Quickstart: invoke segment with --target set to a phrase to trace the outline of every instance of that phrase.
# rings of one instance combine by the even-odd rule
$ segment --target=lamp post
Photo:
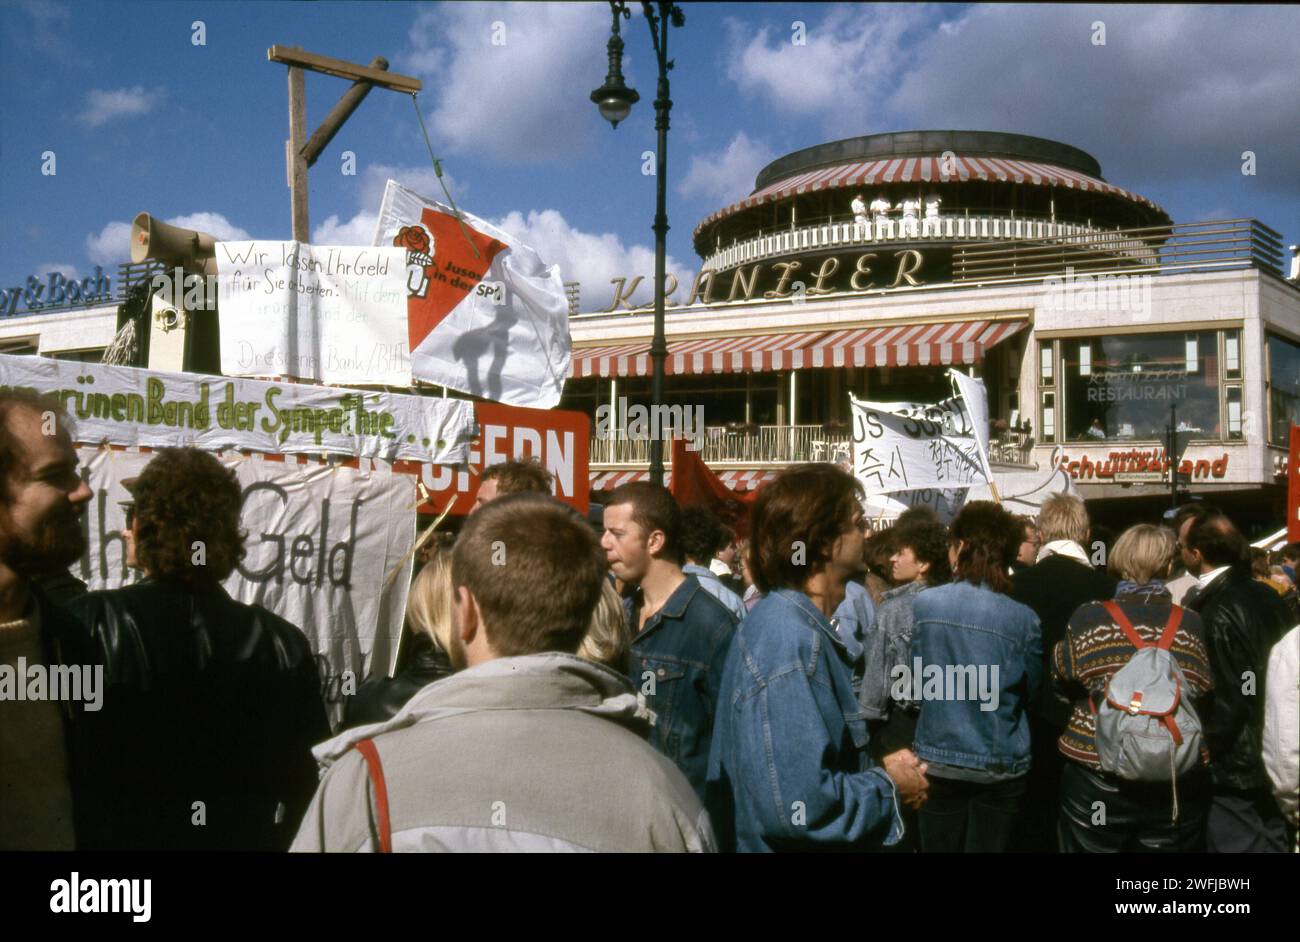
[[[653,227],[655,235],[654,334],[650,350],[652,365],[651,409],[656,410],[663,402],[664,369],[667,352],[664,325],[664,292],[667,222],[666,203],[666,150],[670,108],[668,72],[674,64],[667,56],[668,24],[680,27],[684,22],[683,13],[675,3],[660,0],[641,4],[650,29],[658,66],[658,79],[655,106],[657,139],[656,158],[656,210]],[[639,93],[626,86],[621,71],[623,42],[619,34],[619,18],[631,18],[624,0],[610,0],[612,18],[611,37],[608,44],[609,70],[603,85],[591,93],[591,100],[597,104],[601,114],[615,127],[630,114],[631,105],[639,100]],[[662,486],[664,477],[663,440],[656,436],[649,443],[650,481]]]

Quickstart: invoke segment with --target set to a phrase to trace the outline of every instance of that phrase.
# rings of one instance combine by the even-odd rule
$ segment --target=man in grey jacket
[[[456,627],[449,654],[459,673],[427,686],[389,722],[353,729],[315,748],[316,757],[328,768],[291,849],[298,851],[374,852],[390,841],[393,851],[714,851],[712,827],[694,791],[678,769],[644,740],[651,721],[626,677],[575,655],[589,625],[605,579],[605,556],[591,528],[561,504],[537,494],[514,494],[491,502],[469,518],[454,548],[452,563]],[[361,755],[372,742],[380,774]]]

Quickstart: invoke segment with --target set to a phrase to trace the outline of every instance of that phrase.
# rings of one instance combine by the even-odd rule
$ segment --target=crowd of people
[[[122,589],[77,593],[65,571],[84,550],[81,519],[92,494],[78,471],[68,420],[43,398],[0,392],[0,666],[103,670],[102,695],[62,700],[0,698],[0,849],[233,849],[319,851],[786,851],[966,852],[1285,851],[1295,848],[1300,769],[1297,722],[1300,544],[1260,559],[1226,515],[1195,500],[1166,523],[1138,522],[1112,540],[1098,541],[1082,500],[1058,494],[1031,521],[990,502],[968,502],[948,524],[920,507],[874,533],[857,480],[833,464],[794,465],[763,486],[737,534],[702,507],[681,508],[665,488],[640,481],[613,490],[597,522],[554,500],[550,475],[534,463],[511,461],[484,471],[473,510],[455,535],[434,532],[409,590],[403,659],[394,676],[370,676],[345,700],[341,724],[330,729],[313,654],[302,630],[262,608],[233,601],[221,586],[244,555],[235,475],[198,449],[162,449],[128,485],[126,556],[144,578]]]

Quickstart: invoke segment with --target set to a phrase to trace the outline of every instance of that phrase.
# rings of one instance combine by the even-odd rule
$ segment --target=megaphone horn
[[[215,263],[203,261],[214,259],[216,238],[207,233],[168,224],[154,218],[146,213],[140,213],[134,218],[131,229],[131,259],[134,264],[154,258],[190,270],[213,268]]]

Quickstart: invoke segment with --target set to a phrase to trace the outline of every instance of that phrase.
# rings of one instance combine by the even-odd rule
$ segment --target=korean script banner
[[[950,489],[991,483],[980,442],[974,434],[971,416],[959,398],[950,398],[935,404],[863,401],[849,395],[853,419],[853,473],[862,483],[868,495],[929,488]]]

